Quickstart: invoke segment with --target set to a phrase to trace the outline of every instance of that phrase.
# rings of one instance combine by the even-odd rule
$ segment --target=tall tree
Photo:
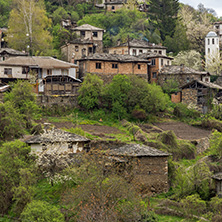
[[[28,50],[31,55],[36,53],[37,51],[41,52],[45,52],[50,48],[52,39],[47,29],[51,26],[51,20],[46,16],[46,12],[44,8],[44,1],[42,0],[36,1],[38,0],[14,0],[15,6],[10,14],[9,25],[8,40],[9,46],[14,48],[18,50]]]
[[[167,36],[168,36],[172,37],[174,33],[175,28],[177,19],[177,15],[179,8],[179,4],[178,0],[153,0],[150,5],[150,11],[149,11],[151,18],[154,22],[154,26],[159,29],[161,36],[162,40],[164,41],[166,37]]]

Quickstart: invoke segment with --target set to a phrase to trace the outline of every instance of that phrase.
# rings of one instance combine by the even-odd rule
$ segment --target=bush
[[[32,201],[31,203],[27,204],[20,217],[22,222],[31,222],[29,221],[36,222],[42,221],[47,222],[61,222],[65,221],[64,216],[59,210],[58,208],[43,201]]]
[[[222,156],[222,148],[221,150],[222,144],[222,133],[218,132],[219,131],[214,131],[212,134],[210,141],[210,148],[211,154],[217,156],[215,157],[221,158]]]
[[[210,208],[210,210],[216,214],[221,214],[222,216],[222,199],[218,197],[214,197],[210,200],[209,204]]]
[[[195,118],[200,117],[200,113],[197,111],[193,109],[188,109],[186,104],[181,103],[177,103],[179,104],[175,104],[177,105],[175,106],[173,114],[177,117],[180,118]]]
[[[142,121],[146,120],[147,116],[146,112],[144,111],[146,110],[140,109],[135,109],[134,111],[133,109],[131,116],[132,114],[132,117],[138,120]]]

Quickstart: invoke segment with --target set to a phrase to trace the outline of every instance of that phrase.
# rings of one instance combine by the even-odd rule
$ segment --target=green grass
[[[158,215],[158,220],[161,222],[176,222],[180,221],[187,222],[194,222],[198,220],[194,219],[187,219],[180,217],[175,216],[163,215]]]

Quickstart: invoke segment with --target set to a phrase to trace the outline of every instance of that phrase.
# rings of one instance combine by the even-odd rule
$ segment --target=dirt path
[[[189,125],[181,122],[166,122],[164,123],[155,123],[154,125],[165,131],[167,130],[171,130],[174,131],[174,132],[178,138],[188,140],[193,140],[200,139],[206,137],[207,137],[210,135],[211,131],[195,127]]]

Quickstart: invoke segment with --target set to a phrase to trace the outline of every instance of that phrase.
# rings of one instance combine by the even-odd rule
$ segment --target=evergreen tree
[[[160,30],[161,38],[164,41],[166,37],[167,36],[168,36],[172,37],[174,33],[177,19],[177,15],[179,8],[179,4],[178,0],[153,0],[151,4],[150,5],[150,9],[149,13],[154,26],[155,27]]]

